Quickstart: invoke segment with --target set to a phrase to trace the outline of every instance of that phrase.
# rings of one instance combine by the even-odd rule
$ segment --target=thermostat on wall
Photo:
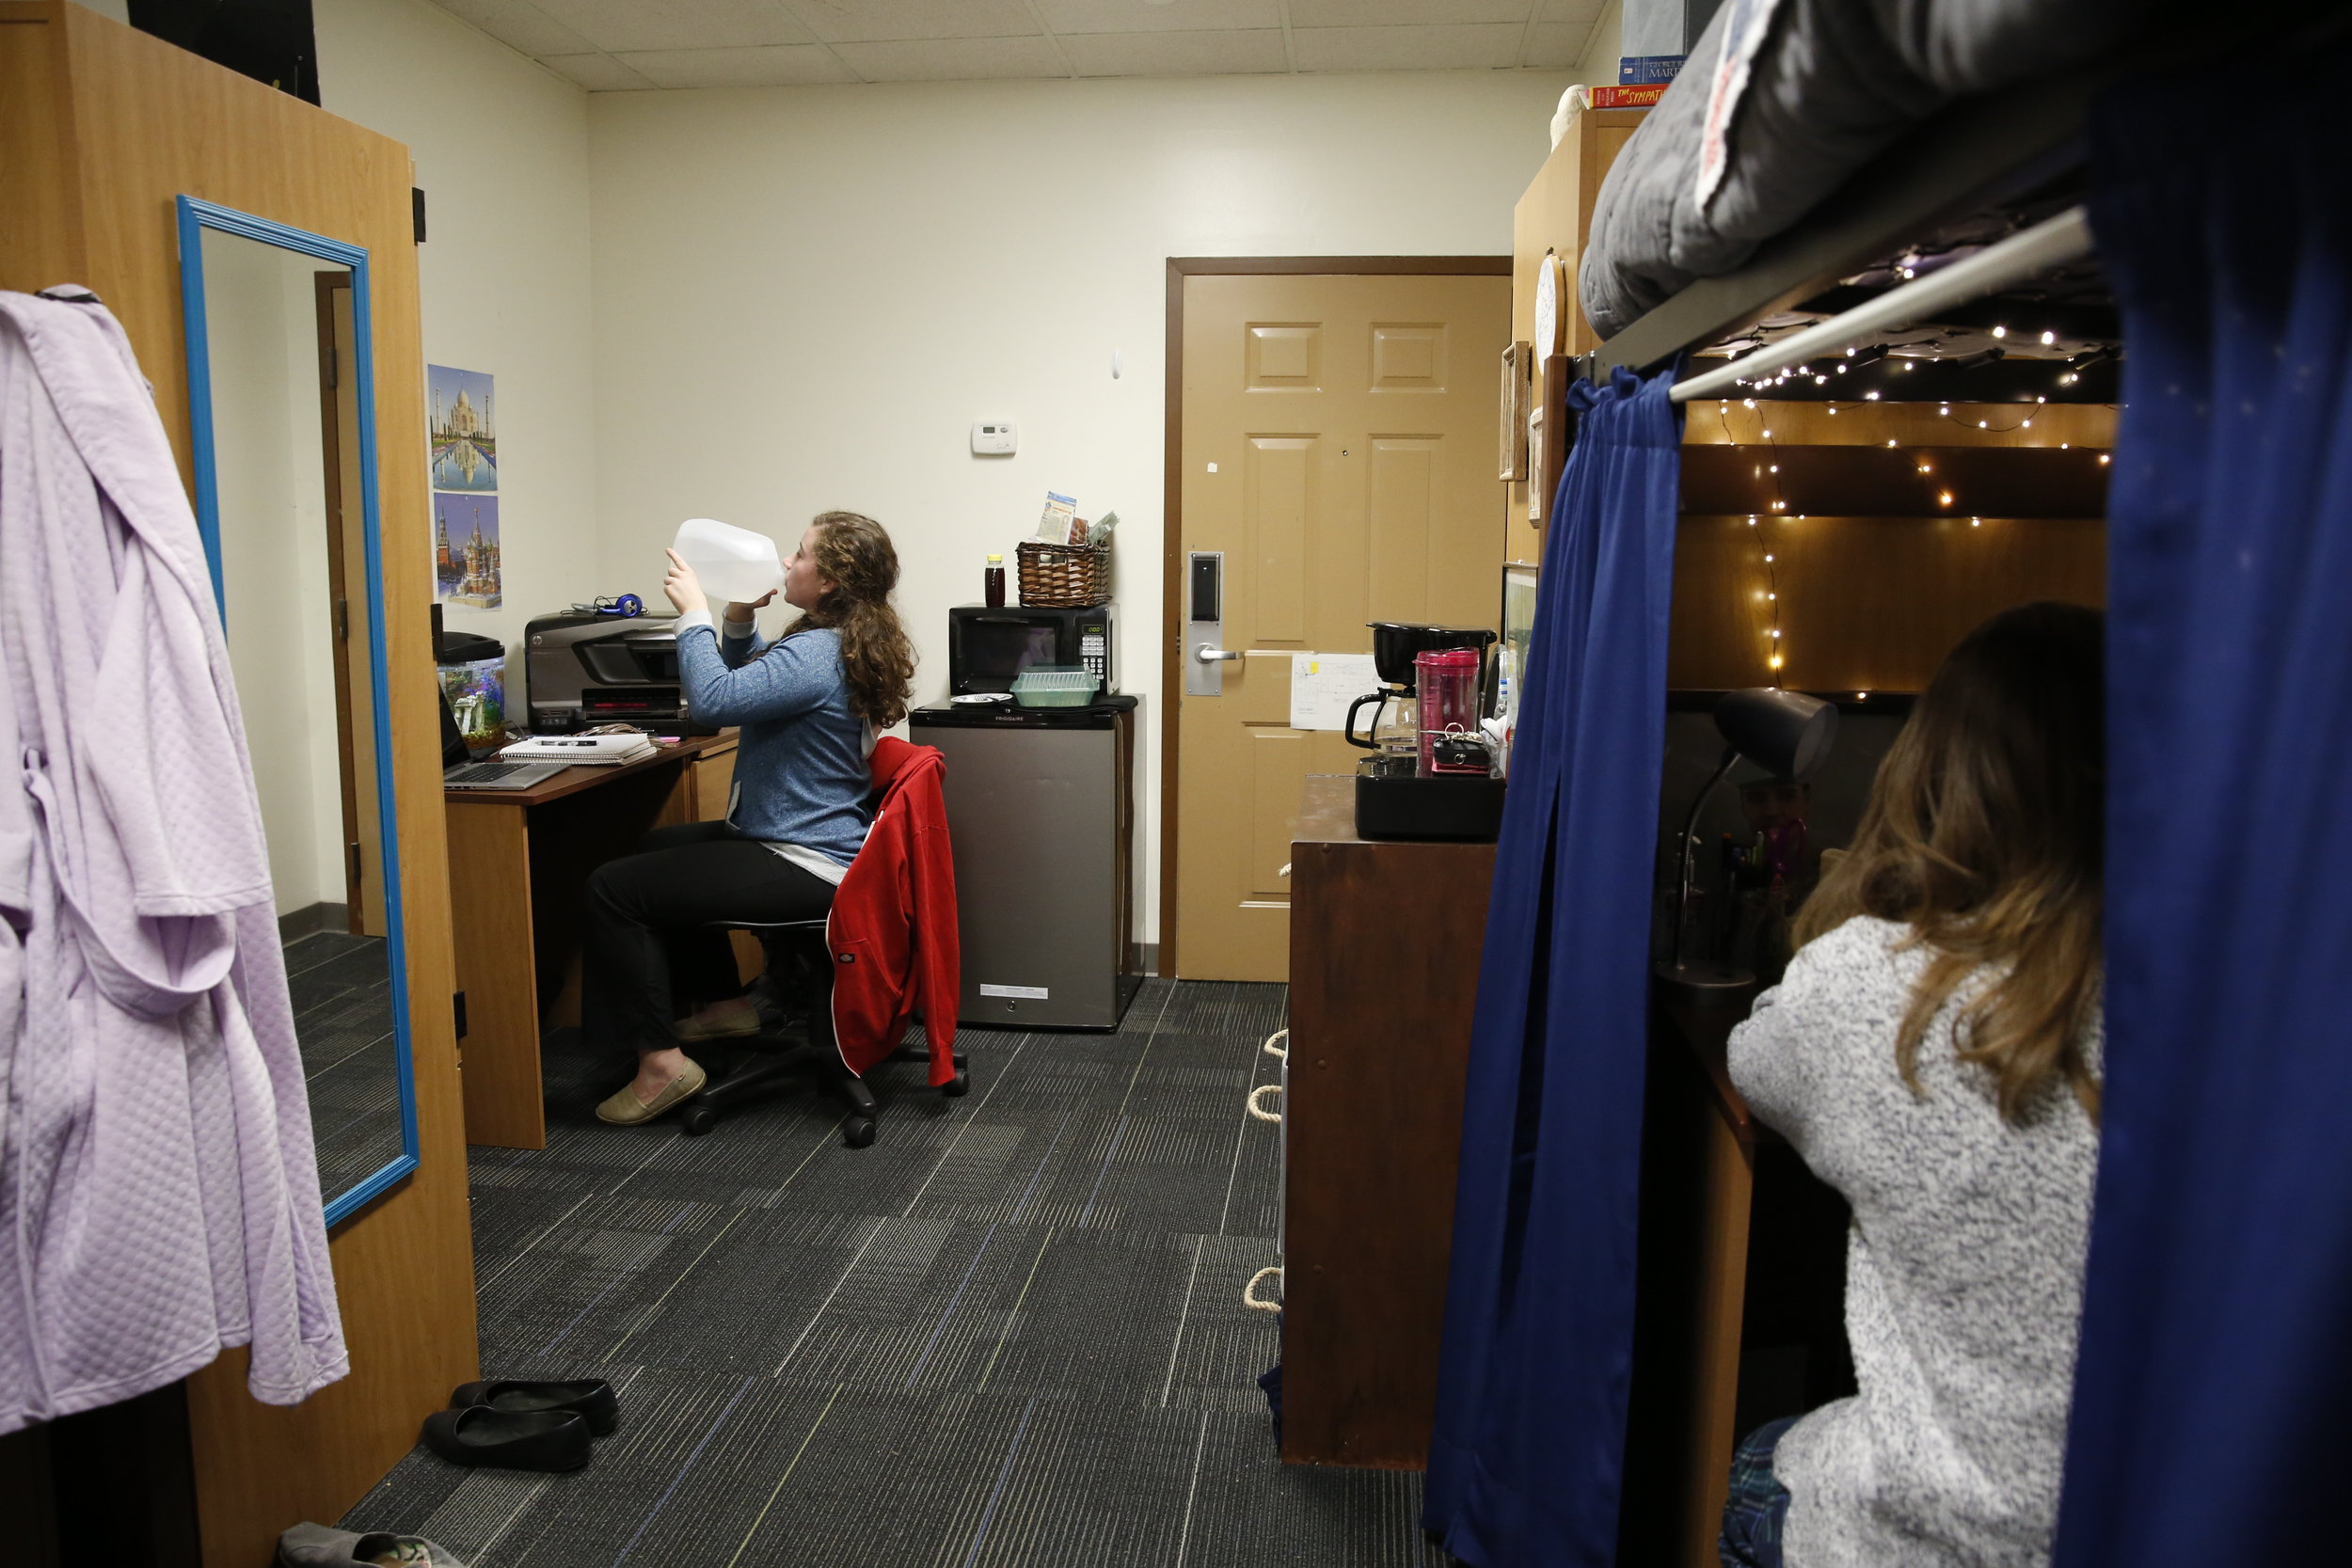
[[[971,449],[975,454],[994,455],[1014,453],[1017,449],[1017,432],[1013,421],[976,421],[972,427]]]

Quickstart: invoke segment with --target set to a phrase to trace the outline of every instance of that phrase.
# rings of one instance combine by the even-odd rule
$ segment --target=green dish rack
[[[1092,672],[1083,667],[1033,666],[1018,673],[1012,684],[1012,694],[1019,706],[1034,708],[1088,706],[1093,702],[1097,681]]]

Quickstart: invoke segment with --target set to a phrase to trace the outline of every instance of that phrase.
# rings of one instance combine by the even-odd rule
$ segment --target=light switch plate
[[[1009,420],[975,421],[972,427],[971,449],[976,455],[1006,455],[1017,451],[1017,432],[1015,424]]]

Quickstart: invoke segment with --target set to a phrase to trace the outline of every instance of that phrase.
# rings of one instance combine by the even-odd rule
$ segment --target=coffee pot
[[[1345,737],[1350,744],[1387,757],[1419,759],[1422,744],[1422,706],[1416,681],[1415,659],[1422,651],[1470,649],[1483,663],[1485,650],[1498,640],[1492,630],[1406,623],[1378,622],[1367,624],[1373,634],[1373,655],[1381,688],[1353,701],[1346,720]],[[1359,735],[1357,716],[1369,705],[1375,709],[1369,727]]]
[[[1353,700],[1345,724],[1345,738],[1353,745],[1388,756],[1414,757],[1420,745],[1419,706],[1414,688],[1408,685],[1401,689],[1387,686]],[[1375,707],[1368,730],[1359,735],[1356,718],[1368,704]]]

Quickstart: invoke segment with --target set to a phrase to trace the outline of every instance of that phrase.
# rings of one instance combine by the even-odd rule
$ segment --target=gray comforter
[[[1681,74],[1618,157],[1597,199],[1590,243],[1580,267],[1580,297],[1601,337],[1611,337],[1695,278],[1728,272],[1744,262],[1760,242],[1791,226],[1849,175],[1914,124],[1952,100],[2079,65],[2148,34],[2159,7],[2143,0],[1735,0],[1723,6],[1691,54]],[[1760,3],[1771,5],[1770,24],[1728,120],[1727,159],[1720,183],[1702,206],[1696,194],[1703,125],[1726,32]]]

